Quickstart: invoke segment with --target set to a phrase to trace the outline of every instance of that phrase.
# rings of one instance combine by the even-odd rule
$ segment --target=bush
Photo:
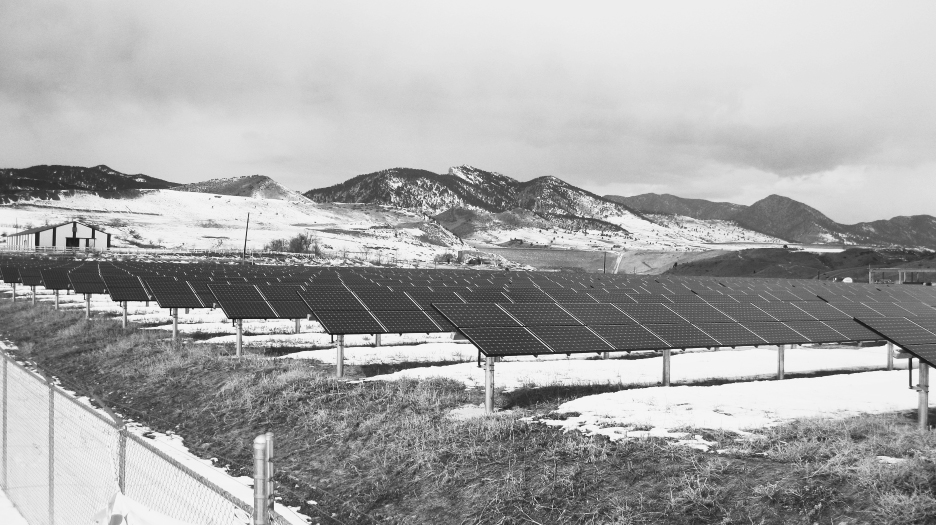
[[[301,233],[289,239],[274,239],[265,245],[264,249],[268,251],[298,253],[312,253],[318,256],[322,255],[316,238],[308,234]]]

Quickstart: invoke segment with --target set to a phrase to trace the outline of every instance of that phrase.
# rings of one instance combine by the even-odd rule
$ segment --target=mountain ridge
[[[10,168],[0,169],[0,203],[8,203],[26,199],[58,199],[63,192],[86,192],[101,196],[119,197],[129,195],[136,191],[148,189],[169,189],[180,185],[175,183],[142,174],[124,174],[103,164],[91,167],[85,167],[58,165],[39,165],[26,168]]]

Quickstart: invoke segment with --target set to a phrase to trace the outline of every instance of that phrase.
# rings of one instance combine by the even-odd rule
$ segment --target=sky
[[[936,30],[936,2],[724,2],[437,2],[318,2],[66,1],[2,0],[0,4],[0,167],[17,168],[40,164],[105,165],[126,173],[143,173],[181,183],[260,173],[299,191],[336,184],[353,176],[394,167],[421,168],[444,174],[450,166],[468,164],[523,180],[550,174],[598,194],[631,195],[650,192],[749,204],[774,192],[805,202],[838,221],[848,223],[917,214],[936,214]]]

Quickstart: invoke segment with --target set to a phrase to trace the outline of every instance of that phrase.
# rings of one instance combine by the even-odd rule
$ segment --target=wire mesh
[[[110,423],[72,402],[70,397],[56,391],[54,405],[54,514],[56,523],[92,523],[94,514],[102,509],[113,494],[119,490],[119,431]]]
[[[182,521],[207,525],[243,525],[250,522],[249,509],[243,509],[217,490],[198,479],[180,465],[152,449],[135,436],[131,436],[127,441],[126,458],[126,495],[151,509]]]
[[[8,427],[6,435],[7,447],[7,484],[5,491],[10,499],[30,525],[54,525],[50,522],[49,489],[49,387],[41,380],[24,370],[8,363],[7,415]]]

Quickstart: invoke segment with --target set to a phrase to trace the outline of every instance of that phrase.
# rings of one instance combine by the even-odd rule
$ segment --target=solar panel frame
[[[803,310],[788,302],[777,302],[773,303],[756,304],[755,306],[776,319],[781,322],[794,321],[813,321],[817,319]]]
[[[640,324],[689,324],[686,320],[665,306],[667,305],[656,303],[638,303],[636,304],[615,304],[616,307]]]
[[[923,344],[919,345],[901,345],[901,347],[908,352],[909,352],[918,358],[924,361],[931,366],[936,366],[936,344]]]
[[[681,317],[694,324],[702,322],[732,322],[733,320],[725,314],[706,302],[694,303],[678,303],[664,306],[668,308]]]
[[[276,314],[276,318],[283,319],[300,319],[307,318],[312,312],[304,301],[299,300],[297,295],[297,300],[267,300],[268,303]]]
[[[610,351],[615,349],[603,339],[585,326],[580,325],[572,326],[553,326],[541,325],[527,327],[530,331],[556,353],[581,353]]]
[[[852,319],[846,320],[835,320],[823,321],[823,323],[842,334],[846,338],[842,341],[862,342],[871,341],[877,341],[882,339],[880,335],[872,331],[863,325]]]
[[[882,335],[887,339],[902,346],[909,345],[936,344],[936,335],[923,327],[906,318],[878,318],[868,317],[855,319],[872,330]]]
[[[643,324],[644,327],[662,340],[666,342],[673,348],[709,348],[719,346],[720,343],[695,326],[690,324]]]
[[[467,327],[460,330],[479,350],[484,355],[490,357],[498,356],[541,355],[552,354],[552,350],[541,341],[525,327],[493,326],[489,327]]]
[[[616,325],[639,324],[634,320],[612,304],[606,303],[565,303],[560,306],[585,325]]]
[[[831,304],[819,301],[811,301],[807,302],[798,302],[790,303],[807,313],[818,320],[822,321],[833,320],[852,320],[852,316],[836,308]]]
[[[385,311],[401,311],[406,310],[419,311],[420,307],[405,293],[391,291],[385,288],[377,289],[352,291],[366,308],[372,311],[378,310]]]
[[[431,333],[446,332],[442,328],[437,325],[423,310],[384,311],[372,310],[371,312],[374,316],[384,327],[390,333]]]
[[[311,291],[303,291],[298,293],[299,297],[308,305],[311,310],[317,314],[320,310],[339,311],[366,311],[367,309],[357,298],[354,294],[345,288],[334,288],[328,289],[321,288]]]
[[[803,321],[799,320],[785,322],[785,324],[814,343],[831,343],[848,341],[848,339],[842,334],[821,321]]]
[[[811,342],[809,339],[783,323],[778,321],[770,322],[752,322],[746,321],[738,323],[740,324],[764,340],[770,345],[802,344]]]
[[[276,314],[265,301],[231,301],[219,300],[218,304],[228,319],[270,319],[279,318]]]
[[[775,318],[766,312],[758,308],[753,303],[743,302],[745,303],[727,304],[719,304],[713,305],[716,309],[723,313],[736,322],[774,322]]]
[[[498,307],[505,311],[524,326],[562,325],[566,326],[581,325],[579,321],[556,303],[550,302],[548,303],[528,303],[498,304]]]
[[[764,340],[740,324],[735,322],[730,322],[726,323],[694,323],[695,326],[717,341],[720,346],[736,347],[739,346],[757,346],[767,344]]]
[[[367,334],[388,333],[385,329],[369,311],[365,310],[313,310],[313,313],[326,332],[333,335],[346,335]]]
[[[631,324],[627,325],[593,325],[589,327],[594,332],[601,337],[612,346],[615,350],[622,351],[657,350],[670,348],[669,344],[662,340],[644,327],[638,324]]]
[[[433,303],[433,307],[450,321],[454,325],[460,329],[468,327],[513,326],[521,326],[521,324],[494,303]]]

